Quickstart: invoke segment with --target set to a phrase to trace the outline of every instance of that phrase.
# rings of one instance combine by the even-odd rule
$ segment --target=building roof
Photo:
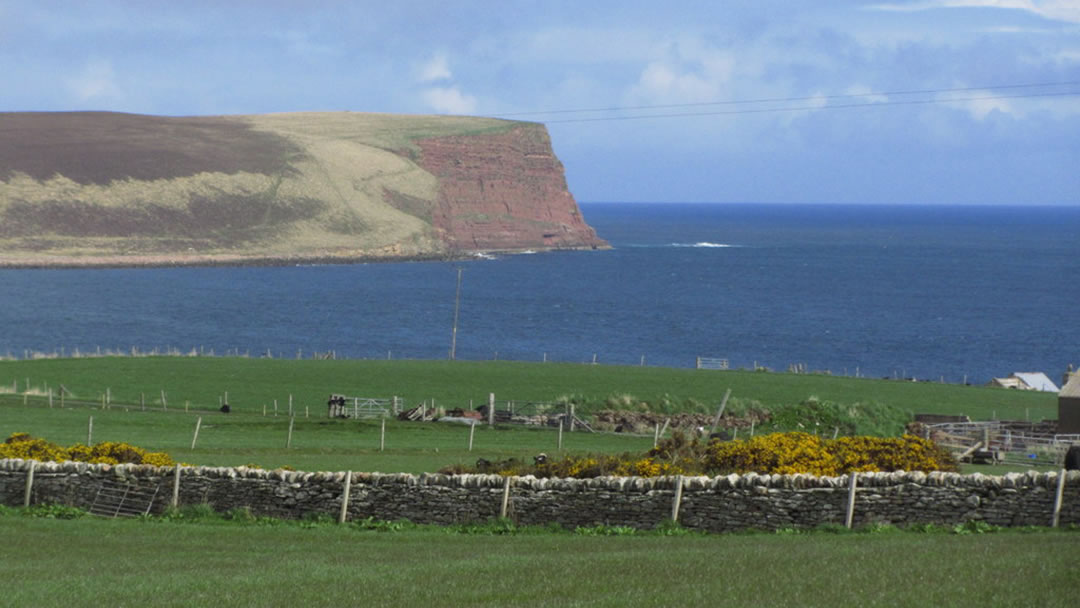
[[[1070,379],[1060,391],[1059,396],[1064,397],[1075,397],[1080,398],[1080,373],[1073,373]]]
[[[1058,392],[1059,388],[1047,377],[1045,373],[1039,372],[1015,372],[1013,376],[1020,379],[1025,384],[1033,390],[1052,392]]]

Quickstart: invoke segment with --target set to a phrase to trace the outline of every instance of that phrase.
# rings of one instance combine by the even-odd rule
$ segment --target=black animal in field
[[[1080,445],[1071,445],[1067,451],[1065,457],[1064,466],[1066,470],[1080,470]]]

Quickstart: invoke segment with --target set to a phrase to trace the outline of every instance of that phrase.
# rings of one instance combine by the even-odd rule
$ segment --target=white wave
[[[695,243],[672,243],[668,246],[675,247],[704,248],[722,248],[735,247],[732,245],[723,243],[703,242],[699,242]]]

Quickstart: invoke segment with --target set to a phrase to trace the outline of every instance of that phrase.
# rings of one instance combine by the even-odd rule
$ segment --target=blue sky
[[[340,110],[406,113],[455,113],[515,117],[546,122],[576,198],[583,201],[670,201],[1012,204],[1080,204],[1080,0],[750,1],[490,1],[210,2],[0,0],[0,111],[107,110],[166,115],[236,114],[309,110]],[[700,114],[695,116],[571,122],[559,121],[649,114]],[[529,112],[644,106],[644,110],[522,114]],[[701,105],[764,99],[793,101]]]

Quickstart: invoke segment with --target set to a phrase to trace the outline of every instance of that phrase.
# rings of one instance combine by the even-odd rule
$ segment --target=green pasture
[[[402,397],[409,406],[434,399],[438,406],[467,408],[485,403],[492,392],[498,401],[553,401],[570,398],[579,404],[578,413],[623,407],[623,403],[646,403],[650,412],[714,411],[727,388],[732,390],[732,407],[758,405],[769,407],[796,404],[810,397],[846,404],[885,404],[915,413],[965,414],[974,419],[1056,419],[1056,396],[1052,394],[969,386],[833,376],[743,371],[714,371],[652,367],[539,363],[395,360],[299,360],[203,357],[112,357],[0,361],[0,389],[24,391],[27,384],[42,395],[48,386],[58,395],[60,383],[82,400],[99,401],[108,388],[114,403],[138,404],[143,395],[151,405],[157,402],[163,389],[171,409],[189,403],[192,408],[215,409],[226,392],[233,411],[255,413],[277,400],[280,412],[292,394],[295,407],[323,413],[329,393],[376,398]]]
[[[380,452],[381,420],[354,420],[326,419],[320,407],[320,417],[295,418],[289,450],[289,417],[246,412],[224,414],[214,411],[153,410],[116,406],[104,410],[84,407],[49,408],[40,402],[24,407],[20,399],[0,399],[0,440],[14,432],[26,432],[62,445],[87,442],[91,415],[93,419],[93,442],[111,441],[126,442],[154,451],[164,451],[180,462],[210,466],[256,465],[266,468],[290,466],[298,470],[349,470],[416,473],[436,471],[448,465],[476,463],[477,459],[500,460],[511,458],[531,460],[538,453],[558,454],[558,429],[476,425],[471,453],[468,448],[470,429],[464,424],[386,420],[385,449]],[[580,432],[563,432],[564,452],[644,452],[652,447],[652,437]],[[198,418],[202,419],[195,449],[190,449]]]
[[[840,403],[883,403],[912,411],[1010,417],[1050,418],[1057,412],[1053,395],[960,386],[790,374],[683,370],[667,368],[500,362],[395,361],[326,361],[229,358],[138,358],[117,357],[0,362],[0,407],[0,439],[21,431],[64,445],[87,442],[93,416],[93,442],[118,441],[165,453],[184,463],[213,466],[257,465],[265,468],[292,467],[299,470],[350,470],[421,473],[479,460],[530,459],[540,452],[559,455],[557,429],[477,425],[469,451],[469,427],[459,424],[386,421],[384,450],[380,450],[382,420],[342,420],[326,418],[325,401],[330,392],[372,397],[400,396],[409,405],[432,399],[441,407],[464,407],[485,402],[490,391],[499,399],[550,401],[576,394],[580,412],[601,409],[624,394],[655,403],[659,411],[673,412],[685,409],[711,411],[725,390],[768,407],[797,403],[811,396]],[[579,432],[563,432],[563,452],[643,453],[652,446],[652,436]],[[296,415],[289,446],[288,400],[291,394]],[[232,414],[217,412],[219,400],[228,391]],[[61,384],[76,396],[61,401],[57,395]],[[103,410],[100,399],[108,388],[112,403]],[[191,447],[198,418],[202,418],[195,448]],[[46,387],[54,391],[53,408],[49,408]],[[158,399],[164,388],[168,409],[163,409]],[[1005,471],[1005,467],[992,467],[987,473]]]
[[[941,533],[686,535],[591,536],[548,532],[508,535],[470,535],[428,528],[381,532],[351,526],[247,525],[84,519],[73,521],[0,515],[0,566],[7,580],[0,605],[45,607],[82,605],[157,606],[659,606],[1022,606],[1061,607],[1075,605],[1075,565],[1080,549],[1075,532],[1047,531],[957,535]]]

